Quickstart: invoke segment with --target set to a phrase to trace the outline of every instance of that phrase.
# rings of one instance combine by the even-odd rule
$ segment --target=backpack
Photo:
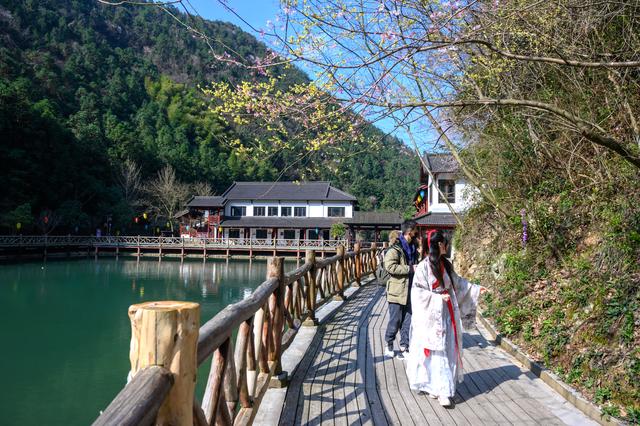
[[[380,251],[377,268],[376,267],[375,275],[377,279],[379,285],[386,286],[391,276],[384,266],[384,258],[389,248],[383,249],[385,250]]]

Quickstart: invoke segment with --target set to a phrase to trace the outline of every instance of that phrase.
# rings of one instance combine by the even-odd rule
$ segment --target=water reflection
[[[4,265],[0,265],[0,299],[4,306],[0,313],[0,324],[6,324],[3,328],[3,349],[0,353],[0,363],[12,366],[6,373],[4,397],[0,399],[0,412],[3,416],[2,423],[26,425],[53,424],[77,425],[90,423],[124,384],[129,366],[128,358],[130,327],[127,311],[131,304],[155,300],[184,300],[198,302],[201,306],[201,324],[229,304],[245,299],[265,279],[267,261],[206,260],[146,260],[103,258]],[[43,350],[48,361],[42,362]]]

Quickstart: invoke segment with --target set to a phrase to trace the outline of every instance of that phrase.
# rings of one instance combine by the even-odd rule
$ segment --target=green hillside
[[[17,221],[24,223],[23,232],[35,231],[36,218],[45,211],[55,212],[61,223],[53,232],[87,231],[112,214],[115,227],[125,231],[137,209],[125,200],[117,180],[118,170],[126,159],[140,166],[143,183],[154,177],[159,169],[170,164],[185,183],[208,182],[217,194],[235,180],[293,180],[301,178],[330,180],[337,186],[358,196],[360,208],[383,208],[406,209],[417,180],[417,162],[399,140],[387,137],[372,125],[364,131],[371,140],[383,140],[380,148],[364,150],[362,144],[343,139],[339,171],[298,162],[299,152],[285,150],[267,158],[236,155],[229,142],[261,136],[227,124],[209,111],[199,86],[212,81],[238,82],[260,79],[243,68],[230,66],[215,59],[207,44],[186,32],[171,16],[153,7],[107,6],[94,1],[32,1],[16,2],[3,0],[0,4],[0,149],[2,191],[0,195],[0,214],[2,234],[13,230]],[[266,54],[264,45],[234,25],[191,18],[181,15],[211,38],[213,47],[220,55],[228,48],[248,59]],[[275,68],[271,72],[280,77],[283,87],[307,81],[307,77],[299,70]]]

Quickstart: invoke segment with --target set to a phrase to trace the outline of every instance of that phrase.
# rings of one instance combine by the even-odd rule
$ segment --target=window
[[[246,216],[246,207],[244,206],[231,206],[231,216],[235,217]]]
[[[306,207],[295,207],[294,210],[294,216],[299,217],[305,217],[306,215]]]
[[[322,238],[325,240],[330,240],[330,230],[328,229],[326,229],[321,231]]]
[[[269,206],[268,209],[268,216],[278,216],[278,207],[276,206]]]
[[[292,210],[292,208],[290,207],[281,207],[281,216],[286,217],[287,217],[291,216]]]
[[[450,203],[455,203],[455,181],[451,180],[438,180],[438,186],[441,192],[446,196],[446,200]],[[438,202],[443,203],[445,202],[441,194],[439,192],[438,197]]]
[[[256,216],[265,216],[265,212],[266,208],[264,207],[258,207],[254,206],[253,211],[253,215]]]
[[[296,239],[295,230],[291,229],[288,229],[283,231],[283,235],[284,239],[291,240]]]
[[[309,230],[308,231],[308,239],[311,240],[318,240],[319,238],[319,234],[318,230],[315,230],[311,229]]]
[[[255,238],[258,239],[267,239],[267,230],[265,229],[257,229],[255,232]]]
[[[229,229],[229,234],[228,232],[229,238],[236,238],[234,239],[240,238],[240,230],[238,229]]]
[[[328,207],[328,216],[331,217],[345,217],[345,207]]]

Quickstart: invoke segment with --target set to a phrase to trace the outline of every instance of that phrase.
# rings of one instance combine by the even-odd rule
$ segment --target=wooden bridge
[[[580,425],[598,424],[580,412],[530,372],[520,367],[504,352],[489,343],[478,330],[466,332],[463,338],[465,379],[458,387],[453,408],[444,408],[434,399],[410,390],[405,370],[406,361],[384,357],[384,333],[387,323],[387,306],[383,288],[372,281],[358,292],[319,330],[292,378],[277,422],[281,425],[443,425],[561,425],[565,424]],[[276,424],[273,418],[259,425]]]
[[[173,237],[151,236],[79,236],[75,235],[61,236],[17,236],[0,236],[0,253],[6,256],[32,254],[45,256],[57,253],[82,253],[88,255],[110,254],[114,255],[127,254],[142,256],[161,257],[165,256],[230,257],[234,255],[259,256],[271,256],[284,255],[302,257],[306,250],[314,250],[323,256],[328,253],[335,254],[338,246],[347,243],[342,240],[322,240],[230,238]],[[371,243],[360,243],[364,247]]]
[[[357,425],[362,424],[452,425],[457,424],[596,424],[490,343],[478,332],[466,333],[464,337],[465,382],[459,386],[454,409],[444,409],[433,400],[409,390],[402,360],[383,358],[383,330],[386,325],[386,301],[372,274],[376,267],[376,245],[361,249],[357,244],[351,252],[338,245],[336,256],[318,260],[313,250],[307,250],[304,265],[284,275],[282,258],[270,258],[267,279],[247,299],[227,307],[197,330],[193,304],[176,302],[136,305],[129,310],[133,332],[131,349],[132,379],[97,419],[93,425],[176,424],[186,425],[303,424]],[[194,396],[196,369],[211,360],[210,372],[202,403]],[[283,371],[283,354],[297,346],[304,353],[295,370]],[[343,305],[333,315],[319,323],[319,314],[337,301]],[[275,407],[266,407],[274,401],[264,395],[284,391],[284,402]],[[298,341],[300,330],[315,330],[315,335],[309,344]]]

